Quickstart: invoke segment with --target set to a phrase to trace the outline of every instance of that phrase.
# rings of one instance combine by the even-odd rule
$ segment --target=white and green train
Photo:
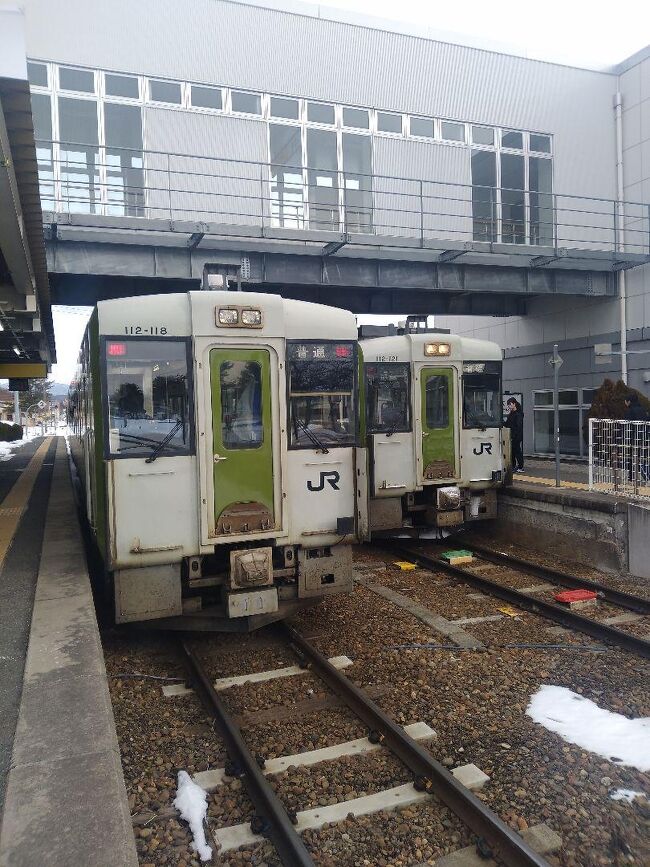
[[[358,466],[358,356],[356,323],[352,313],[270,295],[212,290],[99,302],[83,339],[78,373],[70,392],[71,450],[81,478],[89,524],[106,570],[118,622],[153,620],[167,628],[252,628],[282,617],[323,596],[352,589],[351,543],[366,536],[365,512],[357,512],[357,483],[366,466]]]
[[[72,456],[78,469],[90,531],[101,560],[117,623],[148,621],[166,629],[254,629],[325,597],[353,589],[351,545],[379,534],[436,531],[496,515],[495,489],[507,478],[506,441],[501,425],[501,352],[494,344],[416,332],[358,342],[355,317],[350,312],[264,294],[215,290],[101,301],[89,321],[69,397]]]

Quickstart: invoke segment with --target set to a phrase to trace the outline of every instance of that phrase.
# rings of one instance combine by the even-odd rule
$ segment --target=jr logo
[[[319,485],[314,485],[311,481],[307,481],[307,490],[314,492],[318,492],[324,489],[326,480],[333,489],[339,491],[338,483],[340,479],[340,474],[336,471],[320,471]]]
[[[473,450],[473,454],[478,455],[485,453],[488,455],[492,455],[492,450],[493,444],[490,442],[481,442],[478,451],[476,447]]]

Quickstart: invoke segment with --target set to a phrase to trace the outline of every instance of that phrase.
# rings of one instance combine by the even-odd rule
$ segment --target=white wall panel
[[[144,120],[145,149],[162,153],[147,155],[147,182],[156,189],[149,193],[148,207],[151,216],[180,220],[213,221],[244,225],[259,224],[262,188],[268,198],[268,188],[260,183],[260,163],[268,160],[266,123],[259,121],[165,109],[146,108]],[[233,153],[242,161],[254,161],[252,165],[231,162]]]

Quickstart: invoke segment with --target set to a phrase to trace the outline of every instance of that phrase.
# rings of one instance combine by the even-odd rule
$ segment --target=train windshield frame
[[[503,423],[502,414],[502,363],[495,361],[464,361],[463,366],[463,429],[474,429],[501,428]]]
[[[106,457],[112,459],[145,457],[194,455],[194,388],[192,372],[191,340],[187,338],[110,337],[101,336],[101,374],[103,398],[102,403],[106,430],[104,446]]]
[[[411,432],[411,397],[410,362],[369,362],[364,364],[367,432],[373,434],[385,434]]]
[[[357,351],[356,342],[352,340],[286,340],[287,366],[288,448],[293,449],[326,449],[355,446],[357,442],[358,409],[357,404]]]

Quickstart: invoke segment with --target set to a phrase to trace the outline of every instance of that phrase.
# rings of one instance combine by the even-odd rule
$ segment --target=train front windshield
[[[111,455],[128,456],[150,455],[153,450],[161,450],[161,454],[188,454],[191,450],[190,405],[191,401],[188,353],[188,341],[179,339],[156,340],[148,339],[130,339],[122,340],[106,339],[105,344],[105,375],[108,415],[108,450]]]
[[[356,440],[356,420],[355,387],[356,351],[354,342],[318,341],[300,342],[288,341],[287,346],[289,393],[289,420],[290,446],[294,448],[314,448],[355,445]]]
[[[464,362],[463,367],[463,428],[478,428],[499,427],[502,423],[501,372],[501,362]]]

